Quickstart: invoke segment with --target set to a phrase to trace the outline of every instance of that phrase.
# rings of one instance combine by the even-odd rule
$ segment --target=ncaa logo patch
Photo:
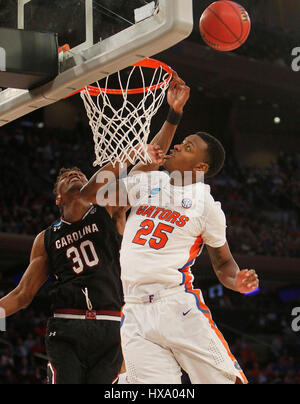
[[[62,221],[59,222],[53,225],[53,228],[54,232],[60,230],[62,226]]]
[[[153,189],[152,189],[150,193],[149,198],[153,198],[151,197],[158,195],[161,190],[161,188],[155,188]]]
[[[182,202],[182,207],[186,209],[187,209],[191,208],[193,203],[192,200],[188,199],[183,199]]]

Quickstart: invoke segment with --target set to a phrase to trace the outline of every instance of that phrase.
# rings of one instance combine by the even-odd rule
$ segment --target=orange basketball
[[[240,5],[232,1],[218,1],[211,4],[203,13],[200,20],[200,29],[201,35],[206,44],[218,51],[231,51],[240,47],[248,38],[251,28],[251,23],[250,18],[246,10]]]

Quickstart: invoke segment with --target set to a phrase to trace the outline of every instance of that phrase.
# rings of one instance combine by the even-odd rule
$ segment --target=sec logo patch
[[[188,199],[183,199],[182,202],[182,207],[186,209],[187,209],[191,208],[193,203],[192,204],[192,200]]]

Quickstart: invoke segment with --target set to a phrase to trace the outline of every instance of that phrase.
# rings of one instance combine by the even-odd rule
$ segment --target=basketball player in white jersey
[[[226,238],[226,220],[220,204],[214,200],[210,193],[210,188],[198,179],[202,175],[207,178],[216,175],[222,168],[225,158],[225,152],[219,141],[210,135],[201,132],[186,137],[181,145],[176,145],[166,158],[163,172],[155,171],[159,166],[152,165],[153,172],[137,172],[137,169],[121,183],[126,188],[131,209],[125,228],[121,251],[121,273],[125,302],[121,326],[122,346],[127,372],[126,381],[135,384],[181,384],[181,368],[187,372],[193,384],[206,384],[247,383],[247,379],[213,320],[210,312],[203,299],[201,291],[193,289],[193,278],[191,267],[205,245],[209,253],[213,268],[219,280],[225,287],[241,293],[251,292],[259,286],[258,277],[254,270],[240,270],[232,256]],[[176,76],[168,95],[168,100],[171,110],[162,132],[169,134],[157,142],[164,152],[168,150],[189,96],[189,89],[182,80]],[[189,172],[189,183],[181,182],[181,178]],[[140,171],[148,171],[149,167],[139,166]],[[182,175],[174,176],[174,171]],[[117,192],[123,193],[121,186]],[[166,131],[166,127],[174,129]]]

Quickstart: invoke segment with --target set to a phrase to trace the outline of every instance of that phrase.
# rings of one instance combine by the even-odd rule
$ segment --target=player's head
[[[203,132],[199,132],[185,138],[182,144],[174,146],[170,153],[171,158],[168,158],[164,166],[169,172],[178,171],[183,172],[190,171],[195,174],[200,171],[204,173],[204,178],[210,178],[218,174],[223,167],[225,160],[225,151],[220,141],[210,134]]]
[[[56,182],[54,186],[53,192],[56,197],[56,204],[61,210],[64,203],[70,200],[70,198],[75,197],[75,195],[78,195],[80,190],[88,181],[86,177],[78,167],[71,168],[62,168],[59,173]]]

